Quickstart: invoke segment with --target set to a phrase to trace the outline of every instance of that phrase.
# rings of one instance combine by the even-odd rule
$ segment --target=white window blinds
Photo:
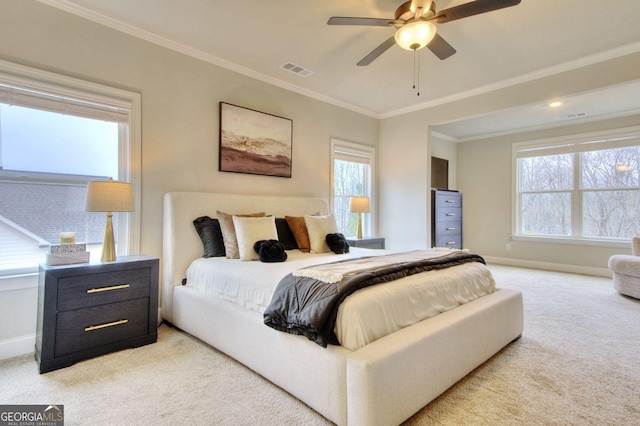
[[[55,95],[41,91],[36,88],[32,88],[8,83],[2,81],[2,77],[0,74],[0,103],[37,109],[69,115],[112,122],[124,123],[128,122],[129,110],[120,105],[114,105],[112,101],[101,99],[92,99],[75,97],[67,95]]]
[[[352,162],[362,164],[371,165],[372,158],[372,154],[373,153],[348,147],[339,145],[335,145],[334,150],[334,159]]]
[[[640,130],[608,136],[601,135],[599,136],[585,137],[578,140],[569,140],[560,142],[532,145],[517,145],[516,150],[516,158],[527,158],[572,153],[614,149],[640,145]]]

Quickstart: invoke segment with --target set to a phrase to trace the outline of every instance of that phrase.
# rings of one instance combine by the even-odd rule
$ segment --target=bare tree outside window
[[[624,137],[574,144],[559,144],[555,146],[523,149],[516,162],[518,179],[517,192],[518,235],[624,240],[640,234],[640,143],[640,136]],[[539,150],[542,155],[535,155]]]
[[[355,236],[357,229],[357,214],[349,212],[349,207],[350,197],[365,195],[364,190],[368,166],[364,164],[340,160],[335,160],[334,165],[334,213],[338,227],[346,236]]]
[[[365,196],[372,197],[373,193],[375,154],[375,148],[336,140],[332,140],[332,168],[333,190],[332,199],[333,211],[339,231],[348,237],[355,237],[357,233],[357,225],[358,215],[350,212],[350,198],[356,196]],[[364,226],[365,236],[371,228],[371,213],[364,217]]]
[[[566,236],[571,235],[571,190],[573,186],[573,156],[564,154],[548,156],[524,158],[519,161],[520,173],[522,214],[521,227],[521,233],[526,234]]]
[[[640,146],[603,150],[582,153],[583,223],[583,235],[590,237],[619,238],[629,238],[640,233],[640,184],[639,180],[640,160]]]

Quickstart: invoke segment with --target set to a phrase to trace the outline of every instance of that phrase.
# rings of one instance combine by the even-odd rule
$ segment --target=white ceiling
[[[255,78],[344,107],[376,117],[386,117],[466,97],[640,50],[640,0],[617,0],[613,2],[598,0],[523,0],[519,5],[438,25],[439,32],[458,52],[442,62],[427,49],[420,50],[420,96],[412,89],[414,57],[412,53],[394,46],[368,66],[358,67],[356,63],[393,34],[393,28],[373,27],[330,26],[325,23],[332,16],[391,18],[402,0],[79,0],[39,0],[45,3]],[[561,110],[551,111],[540,105],[526,105],[521,108],[439,126],[436,130],[457,140],[472,139],[482,134],[495,134],[511,130],[500,123],[517,124],[519,128],[548,126],[558,122],[557,115],[586,112],[589,118],[640,109],[640,82],[627,87],[612,88],[612,92],[581,94],[567,100]],[[306,77],[301,77],[280,68],[285,62],[291,62],[314,72]],[[436,0],[438,11],[470,0]]]

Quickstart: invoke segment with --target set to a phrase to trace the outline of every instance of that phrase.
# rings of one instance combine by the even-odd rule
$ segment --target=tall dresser
[[[431,195],[431,242],[433,247],[463,248],[462,220],[462,193],[456,191],[438,190],[433,189]]]

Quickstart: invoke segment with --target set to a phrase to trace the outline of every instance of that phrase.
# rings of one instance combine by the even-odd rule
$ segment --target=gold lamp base
[[[357,233],[356,238],[358,239],[362,239],[363,237],[362,215],[362,214],[363,213],[358,213],[357,229]]]
[[[112,262],[116,261],[116,255],[114,239],[112,220],[112,212],[108,212],[103,244],[101,260],[103,262]]]

